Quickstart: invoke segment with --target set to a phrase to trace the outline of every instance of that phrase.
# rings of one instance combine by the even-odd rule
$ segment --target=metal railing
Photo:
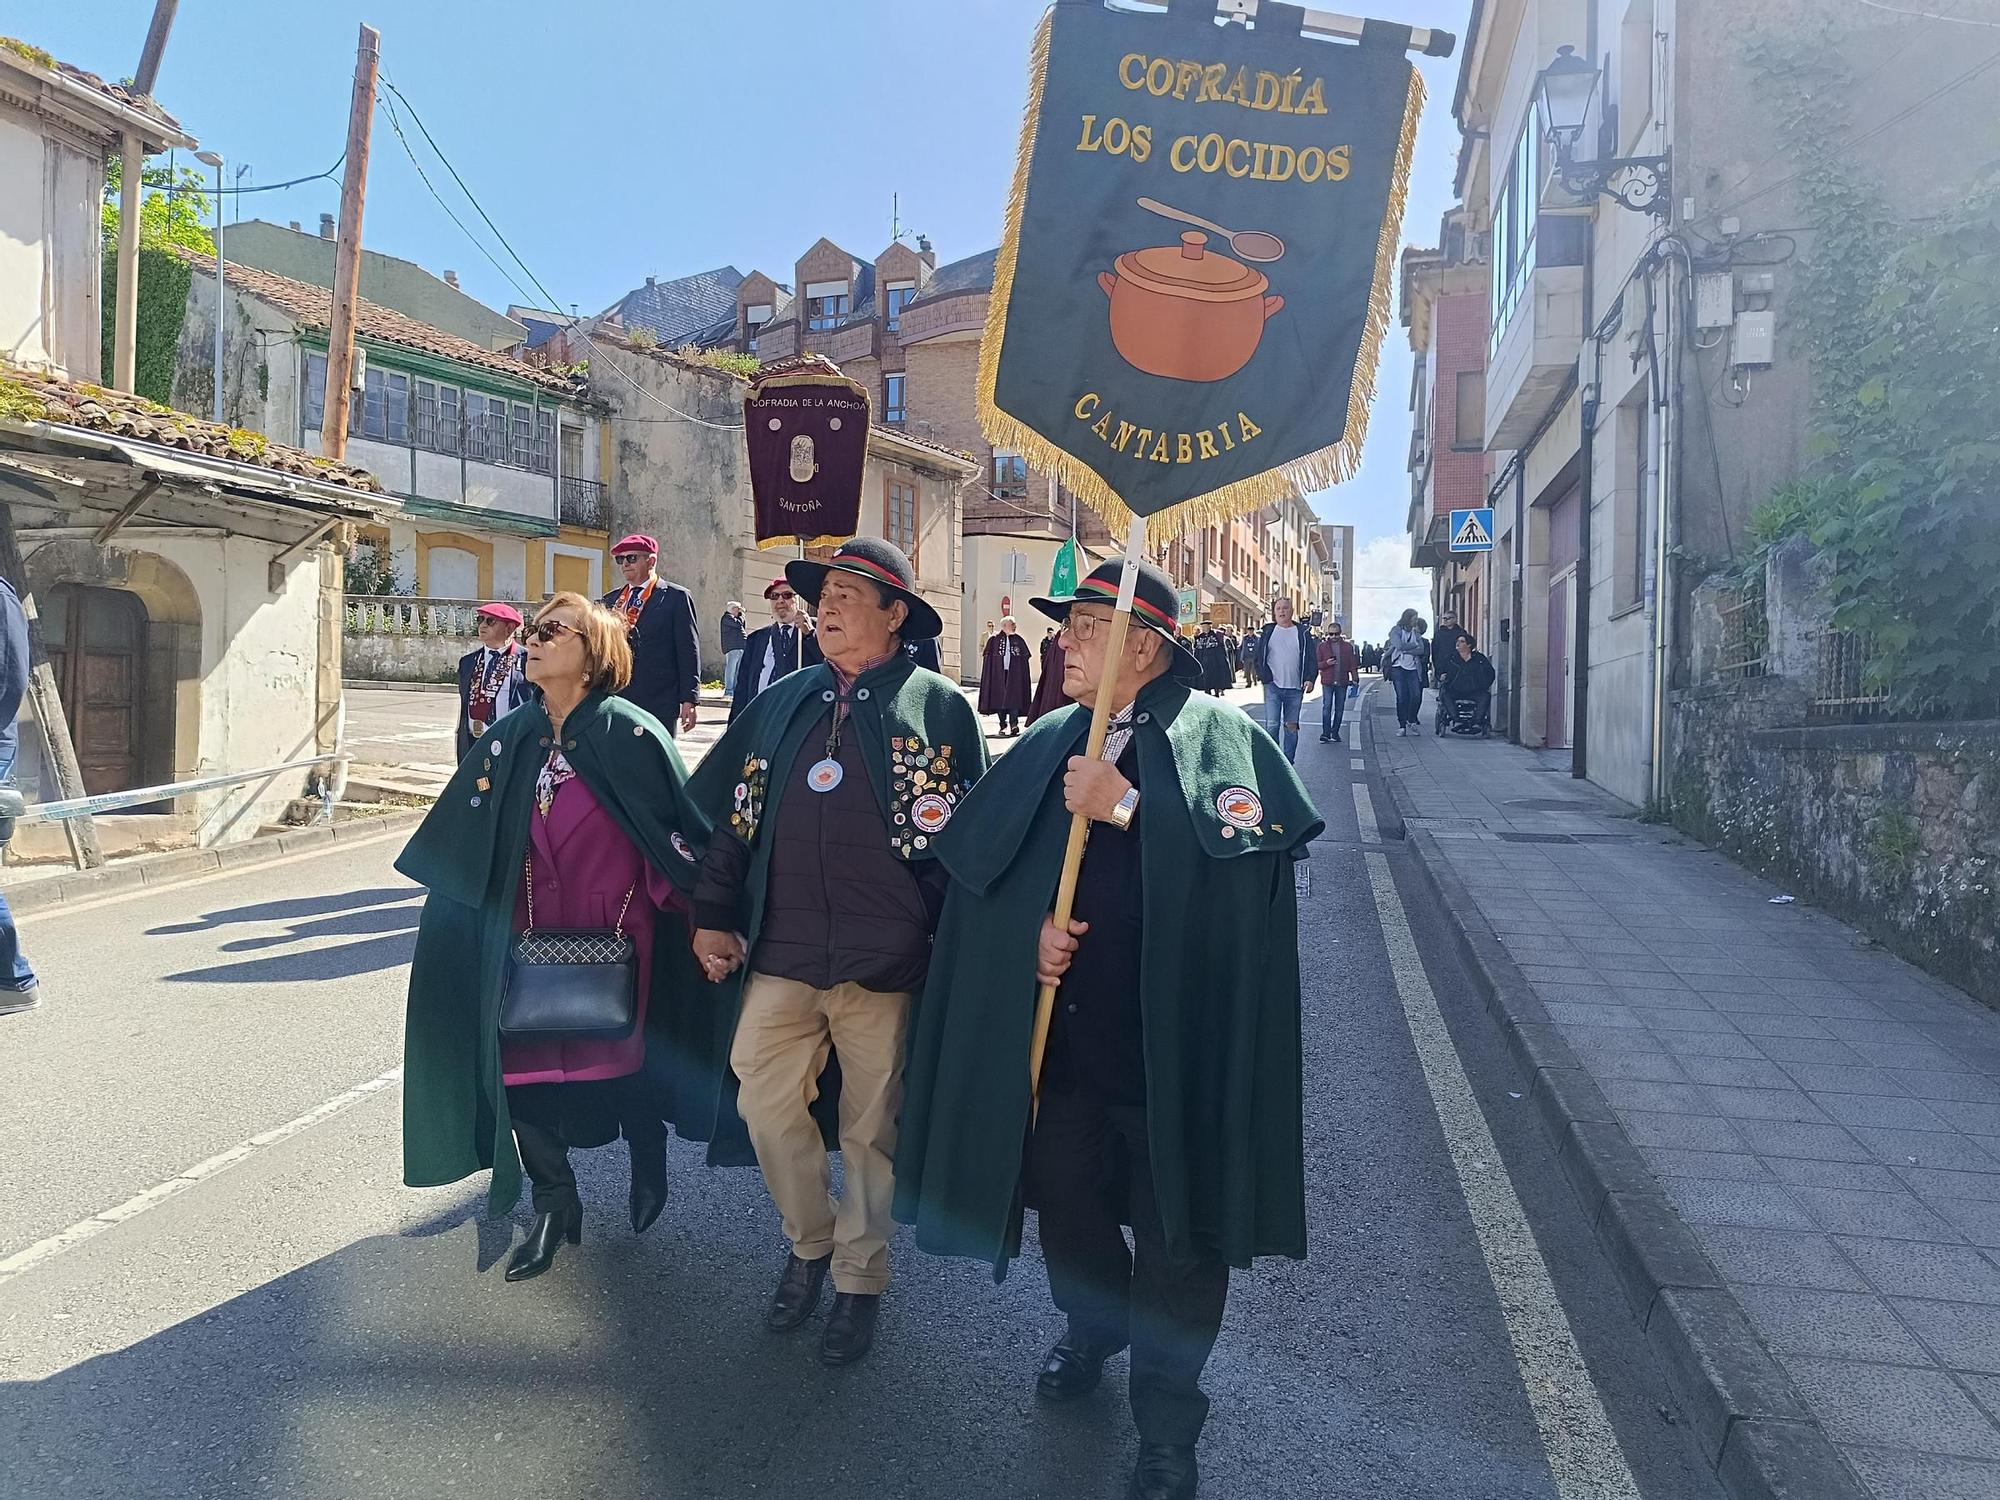
[[[597,530],[605,529],[607,524],[603,483],[564,474],[559,480],[559,519],[562,524]]]
[[[476,613],[486,601],[477,600],[416,597],[348,596],[343,605],[343,631],[349,635],[446,636],[471,640],[476,633]],[[525,618],[535,607],[515,601]]]
[[[1889,695],[1885,687],[1871,680],[1870,667],[1876,656],[1875,644],[1870,636],[1848,631],[1828,630],[1819,637],[1815,679],[1807,710],[1810,719],[1852,721],[1874,718],[1886,711]]]
[[[1768,647],[1768,627],[1764,589],[1760,586],[1739,591],[1733,600],[1720,606],[1721,639],[1716,662],[1716,675],[1726,679],[1744,679],[1765,676]]]

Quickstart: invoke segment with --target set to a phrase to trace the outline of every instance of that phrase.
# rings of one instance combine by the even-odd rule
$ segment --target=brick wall
[[[1487,459],[1482,447],[1454,449],[1458,412],[1458,374],[1483,369],[1486,360],[1488,328],[1487,299],[1480,292],[1440,295],[1433,306],[1433,339],[1437,358],[1431,441],[1436,512],[1482,505],[1487,485]],[[1472,431],[1484,432],[1484,411],[1471,415]]]

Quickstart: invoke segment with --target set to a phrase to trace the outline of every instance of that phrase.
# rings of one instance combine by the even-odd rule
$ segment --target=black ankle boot
[[[1197,1493],[1198,1473],[1194,1447],[1142,1442],[1128,1493],[1130,1500],[1192,1500]]]
[[[666,1145],[664,1139],[656,1141],[628,1141],[631,1160],[631,1178],[629,1204],[631,1226],[636,1233],[643,1233],[657,1220],[665,1205],[668,1194]]]
[[[551,1267],[560,1244],[566,1238],[572,1245],[581,1243],[582,1217],[580,1204],[572,1203],[566,1208],[540,1214],[526,1240],[512,1256],[505,1274],[505,1281],[514,1282],[539,1276]]]

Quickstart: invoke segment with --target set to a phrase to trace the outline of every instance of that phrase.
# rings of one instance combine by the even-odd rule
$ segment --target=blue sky
[[[821,233],[867,257],[890,242],[892,194],[900,194],[904,228],[930,236],[943,262],[996,244],[1026,87],[1026,57],[1041,0],[738,0],[716,5],[573,0],[558,6],[514,0],[272,4],[265,0],[200,0],[181,6],[155,94],[206,147],[254,168],[246,183],[275,182],[326,170],[342,152],[358,23],[382,30],[382,64],[510,241],[558,300],[594,313],[650,274],[668,277],[727,264],[780,277]],[[1410,350],[1399,326],[1386,343],[1362,474],[1354,482],[1313,498],[1322,519],[1355,524],[1360,545],[1384,538],[1360,570],[1357,630],[1378,637],[1404,603],[1422,603],[1422,582],[1403,572]],[[378,110],[364,228],[369,246],[458,274],[468,292],[497,307],[525,300],[431,198]],[[67,6],[42,6],[6,25],[65,60],[115,79],[134,71],[153,0],[82,0]],[[1431,90],[1405,223],[1405,239],[1431,244],[1449,197],[1456,138],[1448,109],[1458,61],[1421,60]],[[338,204],[336,181],[245,197],[243,216],[313,224]],[[1463,32],[1466,0],[1374,0],[1370,14]],[[463,219],[484,233],[475,215],[439,183]]]

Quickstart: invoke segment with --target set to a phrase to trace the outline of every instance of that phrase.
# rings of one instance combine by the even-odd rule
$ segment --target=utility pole
[[[356,310],[367,169],[379,63],[379,31],[364,23],[360,26],[337,233],[335,269],[321,445],[322,456],[335,460],[344,459],[349,421]]]
[[[138,133],[127,131],[121,142],[122,175],[114,331],[114,388],[128,393],[135,391],[139,231],[144,153],[144,141]],[[135,94],[151,97],[164,51],[179,0],[157,0],[133,85]]]
[[[36,598],[30,592],[15,529],[11,505],[0,500],[0,574],[16,589],[26,618],[29,646],[29,697],[49,752],[61,801],[85,796],[80,769],[50,662]],[[77,869],[95,868],[105,863],[91,817],[87,814],[61,823]]]

